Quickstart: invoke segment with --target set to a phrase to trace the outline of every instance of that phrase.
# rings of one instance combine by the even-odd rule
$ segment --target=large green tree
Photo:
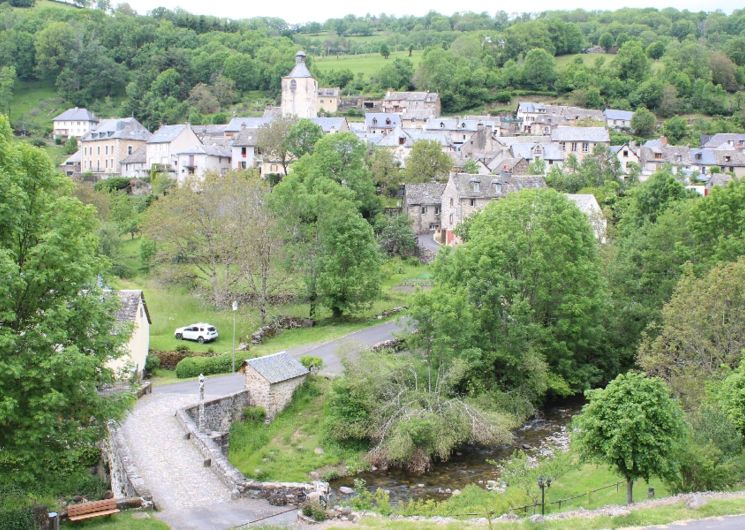
[[[419,140],[414,143],[410,153],[406,160],[406,166],[404,171],[405,177],[407,183],[419,183],[437,181],[442,181],[446,179],[452,166],[452,159],[442,151],[442,148],[439,142],[431,140]]]
[[[619,376],[602,389],[587,392],[589,401],[575,421],[573,440],[577,445],[583,458],[608,465],[625,478],[627,485],[627,504],[633,503],[633,484],[635,480],[642,479],[648,480],[653,476],[672,478],[677,474],[678,468],[676,453],[685,435],[685,426],[680,406],[670,395],[669,390],[661,379],[647,377],[640,373],[630,372]]]
[[[119,356],[126,329],[115,329],[115,302],[96,287],[97,277],[105,271],[105,262],[97,256],[96,215],[93,206],[84,206],[71,195],[71,183],[58,172],[42,151],[14,141],[6,118],[0,115],[0,482],[19,482],[25,485],[40,487],[55,476],[73,473],[86,453],[93,450],[115,408],[113,402],[101,397],[97,390],[102,384],[110,382],[112,374],[106,367],[107,362]]]
[[[540,397],[548,385],[554,392],[566,394],[581,390],[615,375],[617,360],[604,342],[604,317],[607,304],[606,286],[601,274],[597,245],[587,217],[563,196],[551,189],[519,192],[493,202],[469,222],[468,241],[438,260],[435,270],[435,288],[418,301],[416,310],[426,329],[419,339],[438,357],[469,355],[476,365],[475,378],[491,388],[525,388],[532,385],[531,400]],[[457,315],[455,328],[433,324],[441,320],[438,315]]]

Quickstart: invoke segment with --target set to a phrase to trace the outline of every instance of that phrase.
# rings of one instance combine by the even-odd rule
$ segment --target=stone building
[[[305,63],[306,53],[300,50],[296,55],[296,65],[288,75],[282,78],[281,85],[281,116],[293,116],[299,118],[312,118],[317,117],[319,108],[318,95],[319,88],[317,82],[312,76]]]
[[[382,111],[386,113],[409,114],[415,111],[426,111],[430,117],[436,117],[440,116],[441,110],[441,104],[439,94],[431,92],[410,92],[388,91],[385,96],[382,102]]]
[[[318,110],[329,114],[333,114],[337,112],[339,108],[340,98],[340,87],[323,87],[318,89]]]
[[[102,120],[98,127],[81,138],[80,143],[80,149],[82,153],[81,162],[81,171],[84,173],[88,172],[101,177],[120,174],[120,162],[145,144],[152,134],[133,117],[118,119],[108,119]]]
[[[543,176],[527,175],[529,176],[503,175],[476,175],[464,173],[451,174],[442,196],[441,216],[442,242],[450,245],[460,242],[453,231],[460,223],[474,213],[484,208],[489,202],[503,197],[510,193],[531,188],[545,188],[546,184]]]
[[[245,384],[249,394],[249,405],[261,407],[266,411],[266,420],[270,421],[289,404],[295,391],[305,380],[309,372],[302,364],[283,351],[275,354],[246,360],[241,367],[245,377]]]
[[[572,153],[580,162],[585,156],[592,156],[595,146],[600,145],[610,148],[610,139],[608,131],[605,127],[584,127],[560,126],[552,130],[551,135],[552,142],[558,144],[561,150],[567,156]]]
[[[440,227],[440,215],[442,195],[446,185],[442,183],[430,182],[432,183],[410,184],[406,184],[404,193],[406,212],[411,222],[415,233],[419,234],[437,231]]]

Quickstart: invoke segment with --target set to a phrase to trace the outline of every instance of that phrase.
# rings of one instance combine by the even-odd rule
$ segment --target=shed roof
[[[146,163],[146,145],[141,145],[129,155],[122,160],[120,164],[127,164]]]
[[[309,374],[309,370],[303,366],[300,362],[288,355],[286,350],[278,353],[246,360],[245,363],[253,369],[271,384],[279,383]]]
[[[110,139],[117,139],[146,141],[150,138],[151,134],[147,129],[134,118],[130,118],[112,119],[105,119],[100,122],[96,129],[86,134],[80,141],[94,141]]]
[[[442,195],[445,189],[446,183],[431,183],[405,184],[405,201],[407,206],[422,205],[440,204],[442,199]]]
[[[615,120],[630,121],[633,116],[633,112],[624,110],[612,109],[605,109],[604,112],[606,119],[611,120]]]
[[[166,125],[162,126],[154,132],[148,141],[149,144],[162,143],[169,143],[173,141],[189,126],[186,124],[175,124],[173,125]]]
[[[117,321],[124,322],[132,322],[136,320],[139,303],[142,302],[148,323],[152,323],[147,306],[145,302],[144,295],[142,290],[119,290],[117,293],[120,303],[120,307],[116,314]]]
[[[511,175],[478,175],[463,173],[459,173],[450,175],[450,179],[454,184],[460,199],[492,199],[502,197],[510,193],[519,191],[523,189],[538,188],[546,188],[545,178],[541,175],[527,175],[523,176]],[[478,182],[478,186],[473,185]]]

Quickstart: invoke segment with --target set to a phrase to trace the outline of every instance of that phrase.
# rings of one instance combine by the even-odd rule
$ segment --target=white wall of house
[[[150,326],[144,304],[140,301],[137,311],[136,319],[133,325],[132,333],[125,347],[125,354],[119,358],[109,362],[108,367],[112,369],[118,377],[125,378],[129,376],[130,370],[134,370],[137,374],[137,378],[142,377],[146,359],[149,349],[149,330]]]
[[[255,147],[251,146],[232,146],[231,167],[234,169],[249,169],[255,166]]]
[[[177,178],[178,184],[181,185],[188,180],[194,180],[203,181],[208,173],[214,172],[222,175],[231,168],[231,159],[228,157],[221,157],[205,154],[179,154],[177,157],[177,168],[178,166]]]
[[[155,164],[171,166],[173,171],[177,169],[177,153],[184,152],[195,148],[201,145],[201,142],[192,129],[186,126],[171,142],[147,143],[146,148],[146,166],[149,170]]]
[[[79,139],[92,130],[98,125],[98,122],[83,120],[58,120],[53,122],[53,136],[64,138],[74,137]]]

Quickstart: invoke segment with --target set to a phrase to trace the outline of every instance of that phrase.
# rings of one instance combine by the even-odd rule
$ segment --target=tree
[[[468,159],[464,165],[462,170],[466,173],[473,174],[478,174],[479,170],[479,167],[477,162],[472,159]]]
[[[663,125],[663,133],[672,145],[678,145],[683,139],[687,138],[689,132],[688,129],[688,124],[685,118],[681,116],[673,116],[673,117],[665,121]]]
[[[613,36],[609,33],[606,32],[601,35],[598,41],[598,45],[603,48],[607,52],[613,46],[615,42]]]
[[[104,271],[106,262],[97,255],[97,222],[94,208],[83,205],[71,195],[72,182],[59,173],[41,150],[14,141],[7,118],[0,116],[0,270],[3,279],[0,283],[0,362],[3,366],[0,376],[0,483],[42,488],[54,474],[69,477],[78,472],[103,435],[106,422],[122,409],[120,399],[101,397],[99,388],[113,379],[107,364],[120,355],[127,329],[118,328],[115,320],[116,300],[104,295],[97,286],[97,279]]]
[[[220,103],[217,98],[213,93],[209,86],[203,83],[199,83],[192,88],[189,94],[188,103],[199,112],[203,114],[211,114],[217,112],[220,108]]]
[[[36,67],[40,76],[53,79],[69,62],[77,48],[77,38],[74,29],[66,22],[52,22],[41,30],[35,37],[36,61]]]
[[[419,140],[414,143],[410,153],[406,161],[406,166],[404,172],[406,183],[419,183],[435,181],[443,181],[448,175],[452,166],[452,161],[448,155],[443,152],[439,142],[432,140]]]
[[[64,149],[66,154],[71,155],[77,152],[79,148],[78,143],[76,137],[72,136],[65,142]]]
[[[741,359],[739,366],[724,379],[716,392],[717,398],[721,404],[723,410],[728,418],[737,428],[741,434],[745,434],[745,360]]]
[[[390,55],[390,50],[387,44],[383,43],[380,48],[380,54],[385,58],[383,59],[388,59]]]
[[[136,234],[140,232],[140,219],[139,212],[136,205],[132,199],[128,196],[126,192],[112,192],[111,203],[111,220],[116,224],[120,234],[129,234],[133,240]]]
[[[400,214],[395,216],[384,215],[380,215],[376,221],[375,229],[380,246],[387,255],[392,256],[407,257],[416,255],[417,249],[417,239],[412,227],[410,218],[405,214]]]
[[[645,137],[649,137],[654,133],[656,126],[656,119],[653,113],[648,110],[644,107],[640,107],[632,116],[631,125],[635,135]]]
[[[382,88],[399,89],[408,90],[411,86],[411,81],[414,73],[413,64],[410,60],[406,59],[396,58],[393,62],[385,65],[381,68],[377,76],[379,84]]]
[[[738,89],[737,70],[737,66],[728,56],[721,52],[713,52],[710,57],[710,64],[713,83],[722,86],[727,92],[734,92]]]
[[[634,371],[617,376],[606,388],[586,392],[589,402],[575,420],[575,429],[573,437],[583,458],[606,464],[625,478],[627,485],[627,505],[633,502],[633,482],[641,478],[648,481],[652,475],[668,479],[674,477],[679,469],[676,458],[679,445],[685,435],[685,427],[680,406],[671,396],[664,382],[658,378],[650,378]]]
[[[0,111],[10,116],[10,103],[12,99],[16,78],[16,69],[12,66],[7,66],[0,68]]]
[[[555,58],[545,50],[540,48],[529,50],[525,58],[522,74],[523,84],[528,88],[542,90],[550,88],[553,84],[556,78],[555,65]]]
[[[281,117],[275,119],[264,125],[259,129],[257,140],[257,146],[266,161],[274,161],[279,162],[282,167],[285,177],[288,172],[288,167],[290,160],[290,153],[288,149],[288,137],[292,128],[296,123],[296,119],[289,117]]]
[[[470,218],[467,241],[437,261],[434,275],[435,287],[417,302],[415,312],[424,322],[418,320],[421,339],[431,345],[436,356],[466,355],[475,361],[474,378],[486,387],[526,395],[532,400],[539,400],[549,386],[556,394],[569,394],[614,375],[617,367],[613,352],[606,349],[602,316],[606,304],[606,287],[601,274],[597,245],[587,218],[561,194],[552,189],[521,191],[489,204],[485,209]],[[442,316],[458,314],[455,330]]]
[[[660,59],[663,55],[665,51],[665,44],[660,41],[657,41],[650,43],[646,50],[647,55],[650,59],[655,60]]]
[[[399,192],[403,179],[402,171],[400,167],[400,162],[396,159],[391,151],[385,148],[373,147],[368,156],[368,161],[374,182],[381,192],[389,196],[394,196]]]
[[[301,158],[303,155],[312,153],[316,143],[323,137],[323,129],[318,125],[307,119],[301,119],[292,125],[288,133],[286,141],[288,152],[297,159]]]
[[[684,397],[687,404],[700,401],[704,387],[702,382],[719,376],[723,369],[736,367],[740,361],[745,343],[745,258],[735,262],[716,266],[702,278],[697,278],[689,272],[681,278],[670,300],[662,310],[662,321],[656,333],[650,332],[640,344],[638,362],[648,373],[659,376],[666,380],[676,394]]]
[[[627,80],[641,82],[650,75],[651,69],[649,60],[640,42],[636,40],[629,40],[622,45],[613,61],[613,66],[616,70],[617,74],[621,80]]]

